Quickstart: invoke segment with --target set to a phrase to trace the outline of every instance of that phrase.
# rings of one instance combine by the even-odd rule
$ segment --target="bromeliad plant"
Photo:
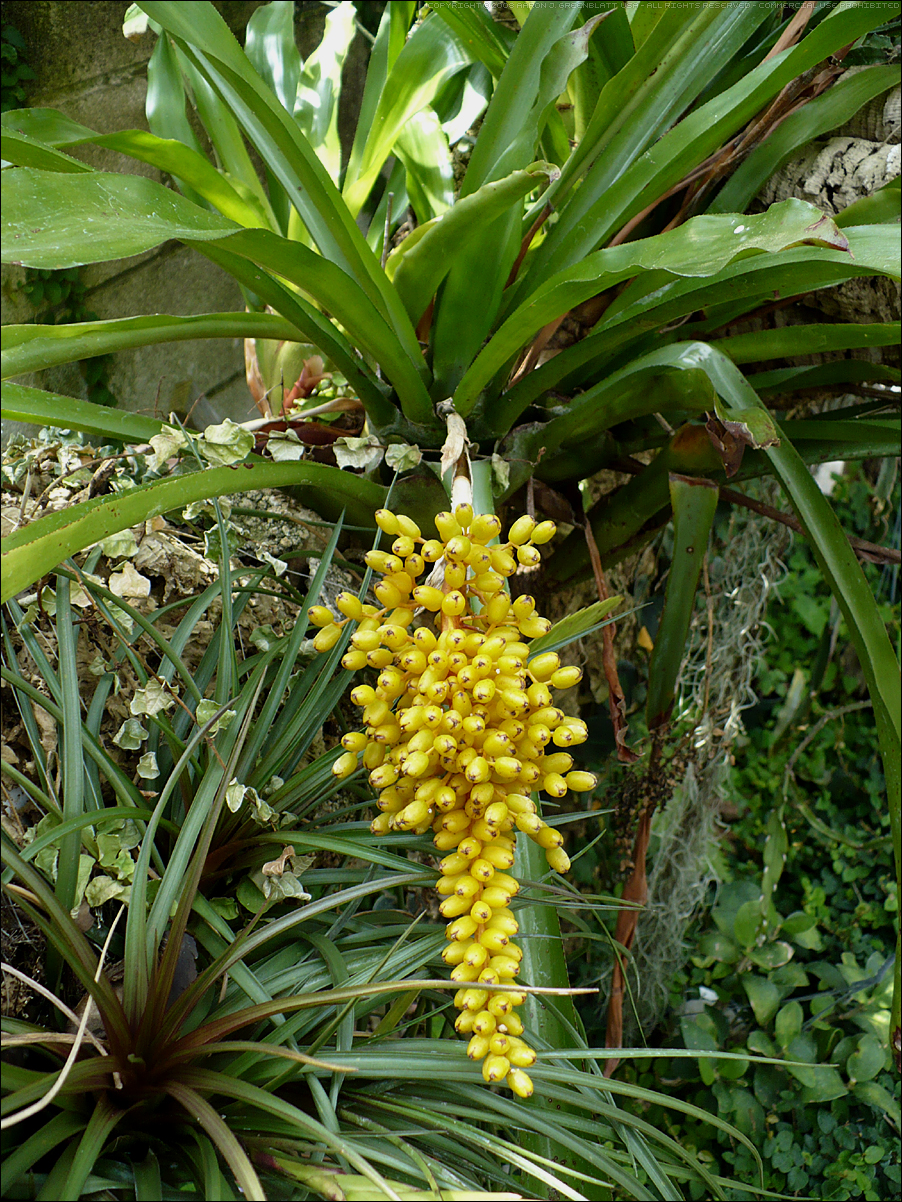
[[[532,655],[526,642],[550,634],[552,623],[536,614],[534,598],[524,594],[511,601],[504,587],[518,565],[535,566],[541,557],[537,547],[554,537],[555,525],[523,516],[512,525],[506,543],[497,543],[502,524],[495,514],[475,514],[468,500],[434,518],[441,539],[425,541],[413,520],[384,509],[374,515],[380,529],[394,538],[390,552],[368,552],[367,565],[383,574],[373,593],[390,609],[364,604],[350,592],[338,596],[339,621],[327,607],[314,607],[310,619],[321,628],[313,642],[318,651],[330,651],[350,621],[357,623],[342,665],[351,671],[369,667],[380,670],[375,687],[360,684],[351,694],[367,728],[342,737],[346,753],[333,765],[336,776],[353,774],[361,752],[381,812],[370,827],[375,836],[392,831],[433,832],[435,848],[445,853],[438,888],[450,943],[441,956],[462,988],[455,997],[457,1032],[470,1035],[468,1057],[482,1062],[486,1082],[503,1081],[521,1098],[533,1095],[533,1083],[523,1070],[536,1062],[536,1051],[521,1039],[523,1024],[514,1011],[526,999],[515,983],[524,953],[512,940],[520,926],[509,905],[521,886],[506,870],[514,866],[517,829],[544,849],[549,868],[562,873],[570,868],[561,833],[544,822],[528,792],[540,789],[554,798],[592,789],[597,782],[593,774],[574,770],[568,748],[586,741],[587,725],[555,708],[551,688],[569,688],[583,677],[579,667],[563,667],[555,651]],[[424,624],[410,631],[417,607],[436,615],[435,630]],[[441,564],[435,584],[416,583],[428,564]],[[551,742],[561,751],[544,752]]]
[[[452,984],[441,977],[442,930],[409,914],[411,892],[432,886],[436,874],[404,854],[430,852],[430,841],[408,830],[388,849],[371,838],[339,748],[304,763],[307,744],[348,681],[338,659],[350,654],[346,630],[325,655],[306,654],[307,611],[329,568],[339,532],[335,532],[290,633],[243,646],[234,631],[262,582],[258,571],[232,578],[226,559],[218,581],[193,600],[171,636],[167,608],[143,614],[85,573],[57,572],[54,616],[9,603],[3,627],[3,684],[18,707],[35,769],[31,775],[3,759],[5,786],[24,791],[45,818],[24,846],[3,834],[3,889],[48,940],[45,985],[29,981],[73,1023],[3,1018],[3,1196],[80,1198],[103,1188],[116,1197],[468,1198],[599,1197],[613,1180],[626,1197],[648,1197],[641,1175],[650,1171],[663,1195],[677,1196],[682,1180],[695,1180],[713,1198],[726,1189],[676,1143],[620,1109],[574,1028],[566,1041],[550,1047],[535,1023],[534,1094],[528,1106],[486,1088],[478,1069],[455,1043],[448,1016]],[[130,664],[157,776],[108,749],[107,701]],[[116,648],[90,695],[81,695],[71,603],[78,587],[84,592],[83,620],[107,626]],[[103,850],[127,827],[137,828],[141,839],[121,838],[115,858],[131,889],[108,904]],[[223,612],[199,666],[189,670],[181,653],[217,604]],[[85,934],[71,914],[81,895],[93,910],[94,924]],[[78,1015],[64,1001],[74,982],[93,1002]],[[525,952],[530,982],[547,951],[534,946]],[[564,989],[521,989],[564,1004]],[[110,919],[122,899],[128,905],[122,933]],[[483,992],[501,998],[510,991],[486,980]],[[548,1156],[549,1148],[574,1160],[562,1166]]]
[[[352,5],[337,7],[315,62],[302,63],[293,42],[291,4],[265,4],[252,17],[243,51],[211,4],[144,3],[129,10],[129,32],[148,22],[159,36],[149,70],[148,131],[99,134],[49,110],[22,110],[3,117],[4,260],[46,269],[116,259],[176,238],[206,256],[240,282],[248,312],[185,316],[152,315],[62,327],[14,327],[4,330],[4,377],[155,341],[236,336],[256,341],[257,394],[279,413],[272,391],[287,363],[279,343],[313,345],[344,380],[369,444],[396,458],[399,443],[436,453],[445,440],[444,401],[466,421],[476,457],[495,457],[502,502],[532,478],[563,492],[604,467],[627,467],[635,479],[599,500],[586,515],[602,568],[637,548],[683,508],[682,530],[700,532],[719,484],[764,473],[778,477],[842,609],[874,699],[899,862],[899,667],[853,552],[806,468],[811,462],[897,454],[899,420],[884,416],[880,396],[822,419],[778,420],[761,399],[806,388],[895,381],[895,369],[854,359],[755,373],[753,365],[789,357],[894,345],[899,324],[816,323],[734,333],[734,324],[792,298],[863,276],[899,276],[898,189],[890,185],[832,218],[799,199],[746,215],[761,184],[801,145],[835,128],[898,81],[898,68],[878,65],[843,77],[841,59],[856,41],[897,14],[890,3],[804,4],[787,20],[778,5],[514,4],[519,34],[494,24],[482,7],[437,0],[429,6],[388,4],[372,50],[357,134],[342,168],[335,125],[336,84],[349,39]],[[4,597],[25,588],[73,552],[152,513],[241,488],[293,485],[325,514],[367,523],[385,503],[389,476],[248,454],[244,465],[172,476],[44,518],[4,539]],[[160,424],[5,383],[7,415],[140,441],[160,433]],[[670,640],[655,654],[652,729],[665,727],[698,572],[695,537],[678,546]],[[447,500],[436,477],[423,467],[404,476],[392,504],[426,531]],[[95,172],[65,151],[85,143],[105,145],[170,174],[179,192],[135,176]],[[551,578],[564,583],[589,570],[590,548],[578,529],[546,561]],[[209,136],[216,164],[207,157],[185,113],[186,97]],[[249,146],[264,164],[265,184],[252,164]],[[416,228],[398,242],[408,211]]]

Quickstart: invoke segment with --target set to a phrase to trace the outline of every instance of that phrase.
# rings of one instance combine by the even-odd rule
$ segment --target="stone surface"
[[[145,129],[146,66],[156,40],[151,32],[133,44],[122,35],[122,21],[129,4],[47,0],[9,0],[4,6],[4,23],[18,29],[28,48],[27,60],[37,76],[28,86],[30,106],[54,108],[101,134],[131,128]],[[164,344],[123,352],[115,358],[108,383],[121,408],[165,417],[173,407],[184,417],[193,406],[193,424],[202,425],[228,417],[238,422],[258,415],[245,383],[243,342],[238,338]],[[100,319],[169,312],[182,314],[238,310],[244,306],[238,287],[221,270],[202,257],[173,242],[124,261],[86,265],[82,277],[89,288],[84,303]],[[358,35],[346,63],[339,124],[346,155],[352,139],[368,58],[368,42]],[[99,170],[136,173],[172,185],[170,179],[149,166],[107,149],[87,146],[69,152]],[[326,9],[318,0],[302,0],[295,5],[295,32],[302,57],[309,55],[321,38]],[[24,270],[2,267],[2,323],[30,322],[35,314],[20,290]],[[81,398],[86,394],[79,366],[74,364],[20,378],[21,383]],[[228,0],[214,4],[241,42],[248,19],[262,0]],[[3,443],[21,426],[3,421]]]

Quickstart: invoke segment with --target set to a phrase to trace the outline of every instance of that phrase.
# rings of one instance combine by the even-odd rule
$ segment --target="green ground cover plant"
[[[767,1054],[800,1062],[790,1068],[710,1057],[697,1066],[664,1058],[636,1066],[635,1081],[671,1091],[719,1114],[750,1136],[765,1158],[767,1187],[787,1196],[879,1199],[895,1196],[900,1181],[898,1081],[888,1049],[897,895],[888,818],[880,803],[886,785],[874,750],[869,706],[845,630],[804,543],[793,542],[769,619],[773,629],[758,678],[759,703],[746,715],[746,736],[738,742],[728,789],[739,815],[713,854],[720,883],[705,925],[673,983],[672,1019],[658,1036],[670,1044],[677,1033],[690,1048]],[[847,529],[863,532],[882,524],[892,539],[901,500],[895,473],[856,470],[839,477],[832,498]],[[731,1164],[739,1182],[750,1180],[744,1151],[695,1125],[680,1130],[681,1137],[710,1153],[723,1174]],[[865,568],[894,638],[899,634],[898,576],[892,567],[869,564]],[[729,1196],[739,1199],[754,1196],[736,1185]],[[684,1005],[701,991],[708,1004]]]
[[[320,808],[335,785],[329,756],[302,760],[344,688],[342,637],[318,666],[304,660],[306,616],[324,577],[289,597],[298,608],[294,630],[248,649],[235,636],[234,617],[269,575],[232,575],[230,519],[217,498],[283,487],[372,546],[375,513],[390,506],[431,535],[457,480],[476,491],[481,512],[516,504],[573,527],[542,562],[552,590],[591,576],[604,600],[606,572],[672,523],[670,573],[648,673],[645,744],[628,747],[616,671],[608,677],[616,752],[653,786],[670,749],[670,723],[710,533],[728,486],[766,475],[778,479],[857,653],[881,746],[896,867],[899,862],[899,671],[880,604],[809,464],[896,455],[899,418],[880,390],[900,378],[893,364],[854,356],[898,343],[898,323],[813,322],[757,329],[774,303],[863,277],[898,276],[898,188],[892,184],[833,217],[798,199],[754,211],[759,186],[802,145],[835,128],[898,81],[898,68],[880,62],[843,77],[843,57],[896,15],[893,5],[846,3],[783,9],[760,5],[513,5],[520,32],[495,24],[481,6],[389,4],[374,39],[356,137],[344,162],[336,127],[338,83],[353,31],[353,5],[336,6],[317,51],[303,63],[295,47],[291,3],[257,8],[241,47],[211,4],[144,3],[128,9],[125,34],[157,38],[148,71],[147,130],[100,134],[53,110],[19,109],[3,115],[3,259],[43,272],[126,258],[177,238],[233,276],[243,289],[245,311],[4,328],[3,414],[121,446],[132,473],[89,484],[86,498],[30,513],[28,452],[18,527],[3,539],[7,672],[35,758],[36,778],[14,778],[51,820],[26,850],[5,842],[5,884],[49,939],[52,984],[68,966],[98,1004],[109,1046],[76,1061],[54,1103],[60,1114],[6,1144],[22,1196],[74,1196],[104,1187],[149,1196],[235,1191],[300,1197],[377,1188],[387,1197],[485,1188],[543,1197],[723,1195],[730,1181],[617,1098],[664,1105],[662,1096],[602,1073],[602,1061],[635,1056],[609,1024],[606,1050],[589,1044],[568,1005],[528,999],[539,1051],[536,1097],[516,1102],[487,1088],[461,1049],[442,1040],[445,980],[421,976],[444,939],[412,915],[381,927],[381,896],[403,913],[409,888],[434,881],[423,834],[368,832],[368,819]],[[99,620],[122,632],[116,593],[94,575],[96,546],[168,515],[190,522],[212,505],[202,536],[219,572],[166,637],[146,617],[120,639],[144,695],[118,735],[141,762],[124,774],[96,734],[114,683],[106,668],[83,711],[74,674],[73,588],[82,588]],[[12,383],[21,374],[154,342],[243,337],[260,421],[195,430]],[[522,908],[521,928],[547,949],[533,987],[567,989],[557,911],[618,904],[617,943],[629,950],[641,888],[622,903],[539,888]],[[70,918],[83,887],[109,907],[128,892],[121,1000],[99,968],[100,930],[88,941]],[[43,1066],[17,1064],[7,1108],[23,1114],[59,1070],[50,1025],[11,1033]],[[203,1127],[196,1157],[141,1142],[157,1099]],[[90,142],[166,172],[173,188],[132,174],[95,172],[70,152]],[[863,381],[875,395],[823,416],[803,404],[808,387],[845,388]],[[221,616],[197,673],[183,667],[184,647],[215,598]],[[197,979],[172,995],[188,929],[199,946]],[[59,724],[60,754],[47,764],[33,701]],[[581,482],[606,468],[628,479],[585,505]],[[317,849],[364,866],[305,870],[302,856]],[[671,1098],[667,1105],[724,1130],[716,1110]],[[638,826],[636,864],[643,864],[653,806]],[[312,977],[298,976],[296,940],[307,939]],[[843,357],[800,368],[785,361],[828,351]],[[52,618],[58,661],[34,634]],[[131,646],[141,636],[154,644],[152,671]],[[755,1147],[734,1123],[730,1132],[757,1165]],[[247,920],[243,898],[276,906]],[[240,1048],[220,1046],[243,1027],[250,1037]],[[891,1030],[899,1026],[898,955]],[[66,1152],[49,1172],[43,1159],[64,1143]],[[399,995],[378,1015],[378,989]],[[292,894],[273,903],[276,876]],[[350,425],[320,432],[339,413]],[[774,399],[799,394],[789,413]]]

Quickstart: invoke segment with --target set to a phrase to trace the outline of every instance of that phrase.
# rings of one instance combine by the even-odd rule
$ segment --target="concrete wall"
[[[101,134],[129,128],[145,129],[146,66],[156,40],[151,32],[133,44],[123,37],[121,27],[128,3],[110,0],[6,0],[2,21],[18,30],[28,46],[27,60],[37,76],[27,87],[29,106],[55,108]],[[241,421],[258,414],[245,384],[243,342],[238,338],[157,345],[116,355],[108,382],[121,408],[165,417],[173,408],[183,414],[195,403],[193,423],[201,426],[227,417]],[[87,288],[86,307],[102,319],[160,312],[185,314],[242,309],[243,301],[233,280],[201,256],[173,242],[125,261],[88,265],[82,269]],[[367,43],[358,33],[345,70],[341,122],[343,141],[349,145],[366,69]],[[4,266],[2,280],[2,320],[4,324],[33,321],[34,311],[17,287],[24,278],[24,269]],[[327,9],[321,2],[300,0],[295,6],[295,28],[301,55],[306,57],[319,42]],[[168,183],[170,179],[144,164],[103,148],[83,147],[70,152],[99,169],[128,171]],[[85,386],[76,363],[23,378],[19,382],[67,395],[85,397]],[[261,0],[228,0],[214,4],[242,43],[245,25]],[[4,422],[3,441],[19,426]]]

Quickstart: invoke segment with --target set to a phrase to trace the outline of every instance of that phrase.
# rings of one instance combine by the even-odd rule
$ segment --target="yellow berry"
[[[473,517],[469,525],[468,533],[472,540],[482,543],[488,543],[491,539],[499,536],[502,527],[500,519],[494,514],[480,514]]]
[[[341,627],[334,623],[322,627],[314,638],[312,643],[317,652],[325,652],[331,649],[338,642],[342,632]]]
[[[546,652],[531,658],[528,662],[528,671],[536,681],[547,681],[560,667],[560,658],[556,652]]]
[[[505,1079],[511,1071],[511,1066],[509,1060],[504,1056],[489,1055],[483,1062],[483,1075],[485,1080],[489,1083],[500,1081]]]
[[[536,526],[534,519],[524,515],[516,520],[510,528],[508,534],[508,538],[509,542],[518,547],[526,543],[530,538]]]
[[[467,1010],[463,1010],[458,1016],[454,1023],[455,1029],[459,1034],[469,1034],[472,1032],[475,1015],[472,1011]]]
[[[456,942],[470,940],[477,930],[478,924],[468,916],[463,916],[458,918],[446,928],[446,938]]]
[[[541,617],[534,617],[520,623],[519,628],[522,634],[529,638],[538,638],[548,633],[551,628],[551,624],[549,620]]]
[[[505,1033],[496,1031],[491,1037],[488,1042],[488,1050],[491,1054],[504,1056],[509,1054],[513,1046],[509,1037]]]
[[[466,565],[459,563],[454,563],[450,562],[446,563],[444,576],[445,586],[449,589],[459,589],[463,587],[467,578],[467,570]]]
[[[472,1036],[467,1047],[467,1055],[470,1059],[477,1060],[481,1060],[485,1057],[489,1047],[489,1039],[482,1035],[477,1034]]]
[[[320,628],[327,626],[334,622],[334,615],[326,606],[311,606],[308,612],[308,618],[311,624]]]
[[[517,565],[515,558],[508,550],[502,547],[494,547],[490,549],[493,571],[505,577],[509,577],[516,571]]]
[[[551,686],[558,689],[565,689],[571,687],[579,682],[582,678],[583,674],[582,669],[576,666],[567,667],[561,668],[553,673],[550,679]]]
[[[340,779],[346,778],[355,772],[358,766],[356,753],[349,751],[343,754],[333,763],[331,771],[333,775]]]
[[[469,988],[462,991],[460,1004],[458,1008],[479,1012],[485,1007],[489,997],[489,993],[487,990],[475,988]],[[458,1005],[457,998],[455,996],[455,1005]]]
[[[516,976],[519,970],[519,960],[507,955],[499,954],[492,957],[489,961],[489,967],[499,975],[499,977]]]
[[[568,871],[571,865],[570,859],[562,847],[556,847],[546,850],[546,859],[550,867],[555,871],[562,874]]]
[[[458,522],[452,514],[447,512],[441,512],[435,516],[434,521],[436,528],[443,543],[454,537],[459,536],[462,532]]]
[[[566,795],[568,789],[566,780],[557,773],[550,773],[545,775],[542,781],[542,789],[554,798],[560,798]]]
[[[462,592],[458,590],[453,590],[445,595],[441,604],[441,612],[446,615],[452,617],[460,616],[466,608],[467,604],[466,598]]]
[[[595,788],[597,784],[597,777],[592,773],[581,771],[572,771],[567,773],[566,778],[567,787],[574,792],[582,792],[589,791]]]
[[[379,528],[385,533],[391,536],[396,535],[399,530],[399,525],[398,518],[390,511],[386,509],[380,509],[375,512],[374,517]]]
[[[471,904],[469,899],[459,897],[454,894],[444,900],[438,908],[443,917],[450,918],[466,915],[471,909]]]
[[[540,846],[548,850],[561,847],[563,843],[563,838],[559,831],[553,828],[544,825],[536,837],[536,840]]]
[[[441,609],[442,603],[444,599],[444,595],[441,590],[427,585],[418,585],[413,590],[412,595],[415,602],[419,605],[432,612],[436,612]]]
[[[494,884],[490,884],[483,889],[481,900],[482,905],[490,908],[490,913],[496,909],[504,908],[508,906],[513,895],[512,892]]]
[[[533,1094],[534,1090],[533,1084],[530,1078],[522,1069],[514,1067],[508,1073],[505,1082],[512,1091],[519,1097],[528,1098]]]

